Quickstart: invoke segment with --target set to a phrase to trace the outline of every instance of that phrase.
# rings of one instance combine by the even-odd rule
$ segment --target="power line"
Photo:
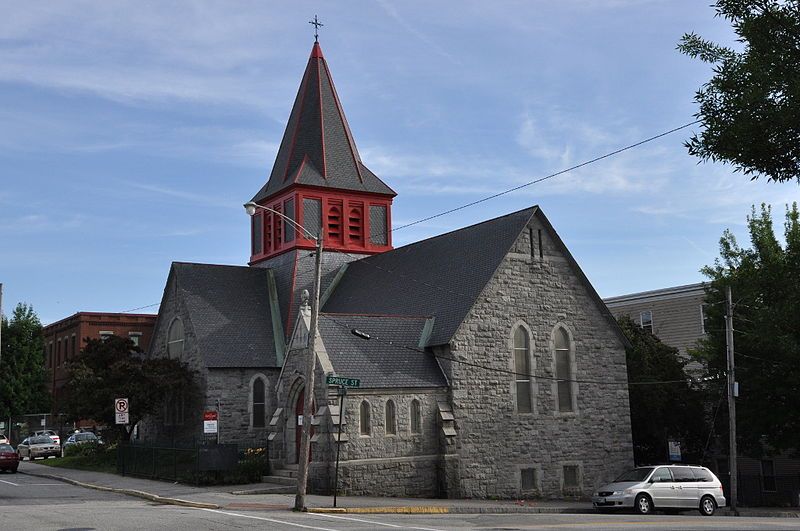
[[[697,120],[680,126],[618,149],[613,151],[543,177],[535,179],[514,187],[442,212],[393,228],[392,232],[416,225],[490,200],[530,186],[594,163],[607,158],[650,142],[691,126],[701,122],[703,120]]]
[[[385,340],[377,336],[367,334],[369,340],[375,340],[381,343],[402,348],[410,351],[427,355],[431,355],[437,358],[481,369],[488,371],[517,376],[524,376],[532,379],[545,380],[557,382],[564,382],[603,385],[618,385],[622,386],[635,385],[653,385],[683,383],[686,384],[695,383],[691,380],[671,380],[631,382],[627,381],[611,381],[580,379],[566,379],[543,375],[535,375],[531,373],[526,373],[486,366],[442,355],[401,344],[396,344],[389,340]],[[352,333],[352,329],[348,326],[338,321],[329,314],[320,314],[320,318],[328,320],[332,322],[349,333]]]

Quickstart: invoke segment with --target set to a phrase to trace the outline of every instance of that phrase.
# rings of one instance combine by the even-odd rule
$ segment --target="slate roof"
[[[438,345],[448,343],[513,244],[536,211],[536,206],[520,211],[363,259],[351,263],[336,289],[323,308],[323,312],[383,315],[426,315],[435,317],[435,324],[428,345]]]
[[[183,299],[197,343],[198,349],[208,367],[214,368],[237,367],[273,367],[278,366],[272,327],[268,286],[268,270],[261,268],[174,262],[172,266],[179,300]]]
[[[362,163],[335,89],[330,72],[319,45],[315,43],[297,94],[269,180],[251,200],[258,202],[296,183],[321,187],[349,190],[394,196],[397,194]]]
[[[421,350],[418,345],[426,321],[423,317],[349,315],[321,313],[319,321],[319,329],[329,358],[337,375],[345,377],[360,378],[361,388],[438,387],[446,386],[447,382],[434,356]],[[353,328],[360,330],[369,330],[372,337],[366,340],[350,333]]]

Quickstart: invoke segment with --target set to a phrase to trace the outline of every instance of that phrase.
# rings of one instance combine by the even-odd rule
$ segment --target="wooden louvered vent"
[[[358,207],[350,209],[348,217],[348,231],[349,243],[359,245],[363,245],[363,220],[362,209]]]
[[[337,205],[334,205],[329,208],[327,218],[328,242],[341,244],[343,243],[342,226],[342,211],[341,207]]]

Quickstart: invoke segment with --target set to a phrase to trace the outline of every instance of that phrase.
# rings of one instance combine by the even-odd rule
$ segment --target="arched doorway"
[[[304,402],[305,396],[304,387],[301,387],[296,395],[293,411],[294,411],[293,420],[294,429],[290,436],[294,439],[293,442],[294,453],[290,460],[291,463],[295,464],[299,463],[300,451],[300,447],[302,439]],[[311,435],[315,434],[313,426],[311,428]],[[309,449],[309,461],[311,461],[311,449]],[[312,416],[315,406],[312,401]]]

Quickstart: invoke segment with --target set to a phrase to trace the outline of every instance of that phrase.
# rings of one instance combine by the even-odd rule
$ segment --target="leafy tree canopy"
[[[644,330],[627,316],[621,316],[618,321],[624,333],[632,345],[626,352],[628,379],[632,382],[674,382],[669,384],[632,385],[629,392],[635,463],[639,465],[665,462],[668,458],[667,438],[681,440],[683,461],[698,462],[701,456],[706,438],[706,426],[702,392],[693,388],[685,371],[686,361],[681,358],[677,349],[662,343],[654,334]]]
[[[120,426],[120,438],[128,437],[131,427],[147,415],[155,414],[177,392],[188,398],[194,397],[198,391],[194,372],[178,360],[166,358],[145,358],[137,347],[127,338],[112,336],[105,339],[87,339],[87,343],[80,355],[68,364],[68,380],[66,386],[66,411],[72,419],[93,419],[111,426],[115,425],[114,399],[119,398],[129,398],[129,428]]]
[[[677,47],[680,52],[713,65],[713,77],[696,92],[695,101],[700,105],[697,115],[705,129],[686,142],[689,153],[703,160],[722,161],[734,165],[735,169],[755,179],[763,175],[769,180],[779,182],[794,180],[800,181],[800,0],[717,0],[714,5],[717,15],[730,21],[738,37],[741,51],[705,40],[693,33],[685,34]]]
[[[731,287],[734,304],[734,353],[740,395],[736,402],[739,443],[743,450],[757,456],[767,446],[779,450],[800,449],[800,364],[800,273],[800,227],[797,203],[786,209],[783,246],[775,235],[770,208],[764,205],[757,211],[754,207],[747,221],[751,242],[751,248],[740,247],[731,231],[726,231],[720,241],[720,256],[713,265],[702,270],[710,279],[707,295],[708,336],[694,354],[707,364],[709,377],[724,379],[726,371],[725,313],[726,309],[726,287]]]
[[[12,415],[49,412],[51,403],[46,384],[43,347],[42,324],[31,306],[20,303],[15,308],[10,319],[2,318],[2,355],[0,359],[0,413],[5,418]]]

